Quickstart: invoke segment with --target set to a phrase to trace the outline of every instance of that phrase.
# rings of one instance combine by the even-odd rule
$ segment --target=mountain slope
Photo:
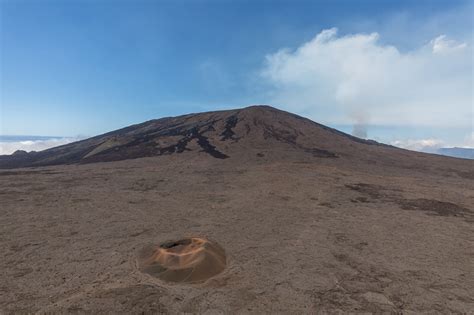
[[[253,106],[242,109],[194,114],[148,121],[81,141],[39,152],[17,154],[10,156],[0,156],[0,168],[38,166],[113,161],[135,158],[195,152],[201,152],[218,159],[225,159],[247,154],[256,155],[255,151],[273,151],[273,155],[287,151],[317,157],[336,158],[342,146],[352,144],[357,145],[380,145],[375,142],[359,139],[295,115],[267,106]]]

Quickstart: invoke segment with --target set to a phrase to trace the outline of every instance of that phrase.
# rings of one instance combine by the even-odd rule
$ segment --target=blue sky
[[[472,57],[472,27],[473,5],[468,1],[162,1],[114,1],[110,0],[54,1],[0,0],[0,94],[0,134],[19,135],[90,136],[153,118],[264,103],[307,116],[312,119],[350,132],[353,123],[368,125],[368,136],[387,142],[401,141],[400,145],[408,146],[408,141],[435,140],[440,145],[472,145]],[[346,52],[356,64],[365,65],[364,70],[344,65]],[[381,88],[379,76],[389,69],[382,78],[387,81]],[[371,59],[380,60],[373,71]],[[315,65],[308,71],[304,69],[308,64]],[[320,65],[333,67],[322,71]],[[383,91],[370,95],[369,90]],[[412,78],[409,85],[404,85],[408,78]]]

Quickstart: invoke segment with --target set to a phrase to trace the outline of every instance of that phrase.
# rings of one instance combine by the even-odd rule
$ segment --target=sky
[[[452,0],[438,1],[342,1],[293,1],[197,0],[193,1],[109,0],[0,0],[0,135],[53,136],[56,142],[37,138],[27,140],[28,148],[45,147],[44,140],[53,145],[95,135],[151,119],[195,112],[243,107],[253,104],[269,104],[356,135],[415,150],[429,150],[444,146],[474,147],[473,80],[473,2]],[[0,155],[17,147],[10,142],[7,150],[0,138]]]

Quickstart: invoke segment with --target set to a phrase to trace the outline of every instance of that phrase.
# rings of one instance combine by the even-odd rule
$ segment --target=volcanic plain
[[[474,309],[474,161],[413,152],[353,137],[298,116],[266,106],[254,106],[242,109],[195,114],[154,120],[82,141],[36,153],[23,153],[0,157],[0,243],[2,251],[0,282],[0,313],[38,312],[149,313],[345,313],[349,312],[468,313]],[[184,239],[206,239],[219,245],[221,269],[204,280],[195,282],[168,282],[140,269],[138,258],[146,247]]]

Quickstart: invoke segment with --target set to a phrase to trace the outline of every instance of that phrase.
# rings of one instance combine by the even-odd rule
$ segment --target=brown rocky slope
[[[352,150],[351,146],[372,145],[380,145],[375,142],[359,139],[301,117],[267,106],[252,106],[242,109],[194,114],[148,121],[81,141],[39,152],[0,157],[0,167],[23,167],[113,161],[135,158],[166,155],[191,151],[198,151],[206,153],[214,158],[221,159],[255,153],[259,150],[270,151],[277,155],[292,151],[310,156],[332,158],[343,152],[344,148]]]

